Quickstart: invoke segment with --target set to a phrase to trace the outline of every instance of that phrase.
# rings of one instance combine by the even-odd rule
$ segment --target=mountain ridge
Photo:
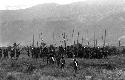
[[[52,33],[55,32],[57,39],[56,41],[59,45],[61,40],[63,39],[58,37],[59,35],[60,37],[63,32],[66,32],[69,37],[70,38],[68,43],[71,44],[72,42],[71,38],[72,30],[75,29],[75,36],[77,36],[77,34],[78,30],[81,34],[80,39],[80,43],[82,37],[86,38],[86,30],[88,30],[89,31],[88,38],[93,39],[93,34],[95,30],[96,32],[96,28],[98,29],[97,34],[98,32],[97,38],[104,34],[102,32],[105,28],[104,24],[107,24],[106,22],[113,14],[120,14],[124,14],[124,12],[125,6],[121,5],[116,5],[110,6],[112,5],[101,6],[93,5],[89,4],[89,5],[84,2],[82,3],[76,3],[64,5],[52,4],[51,5],[49,4],[40,5],[25,9],[19,10],[12,10],[0,11],[0,17],[1,23],[0,21],[2,38],[1,42],[4,43],[9,42],[11,43],[19,41],[24,42],[23,44],[26,44],[27,41],[32,40],[32,36],[34,33],[36,37],[36,41],[38,41],[38,34],[42,32],[43,32],[45,39],[45,40],[47,43],[51,43],[53,42],[52,37]],[[112,24],[113,20],[113,19],[108,23],[109,25]],[[112,27],[111,25],[111,29],[116,29],[115,31],[118,29]],[[123,26],[124,26],[123,22],[122,25]],[[115,39],[117,40],[118,37]],[[121,36],[121,35],[119,36],[120,38]],[[75,37],[74,37],[75,39],[77,38]]]

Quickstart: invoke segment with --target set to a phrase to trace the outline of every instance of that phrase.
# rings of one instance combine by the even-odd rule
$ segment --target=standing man
[[[57,65],[59,68],[60,62],[61,57],[59,56],[56,57]]]
[[[0,60],[2,57],[2,49],[0,47]]]
[[[49,63],[50,55],[47,55],[46,59],[48,60],[46,60],[48,65],[50,62]]]
[[[65,65],[65,61],[64,57],[62,57],[61,62],[61,69],[64,69]]]
[[[27,45],[27,54],[29,58],[30,56],[30,49]]]
[[[55,62],[55,60],[53,56],[51,58],[51,63],[54,64]]]
[[[78,68],[78,61],[75,59],[73,59],[73,66],[75,73],[77,72]]]

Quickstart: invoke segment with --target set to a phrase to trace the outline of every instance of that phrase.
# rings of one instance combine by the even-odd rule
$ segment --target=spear
[[[66,34],[64,32],[64,40],[65,50],[66,48]]]
[[[96,40],[96,48],[98,44],[97,42],[97,38]]]
[[[54,43],[54,31],[53,33],[53,45]]]
[[[79,43],[78,38],[79,40],[79,33],[78,31],[77,43],[78,44]]]
[[[119,39],[119,48],[121,45],[121,41]]]
[[[103,34],[102,36],[102,41],[103,39]]]
[[[40,35],[41,37],[41,33],[39,33],[39,43],[41,42]]]
[[[37,48],[38,46],[38,40],[37,42]]]
[[[88,42],[88,47],[89,45],[89,40]]]
[[[82,38],[82,46],[83,44],[83,36]]]
[[[73,38],[74,30],[73,28],[72,38]]]
[[[34,33],[33,35],[33,48],[34,46]]]
[[[73,28],[72,37],[71,35],[72,39],[71,37],[72,41],[74,41],[74,30]]]
[[[94,48],[95,46],[95,31],[94,33]]]
[[[106,34],[106,30],[105,28],[105,32],[104,41],[104,46],[105,46]]]

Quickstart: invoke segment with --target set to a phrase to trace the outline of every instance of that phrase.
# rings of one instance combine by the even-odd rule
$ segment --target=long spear
[[[95,31],[94,33],[94,48],[95,46]]]
[[[89,40],[88,42],[88,47],[89,45]]]
[[[65,50],[66,48],[66,34],[64,32],[64,40]]]
[[[72,37],[73,43],[74,41],[74,30],[73,28]]]
[[[42,42],[41,41],[40,37],[41,35],[41,33],[39,33],[39,42],[38,43]],[[40,46],[40,45],[39,44],[39,46]]]
[[[119,48],[121,45],[121,41],[119,39]]]
[[[106,30],[105,28],[105,32],[104,41],[104,46],[105,46],[106,34]]]
[[[34,46],[34,33],[33,35],[33,48]]]
[[[97,38],[96,40],[96,48],[98,44],[97,42]]]
[[[55,35],[54,37],[54,31],[53,34],[53,45],[55,43],[54,39]]]
[[[74,30],[73,28],[72,38],[73,38]]]
[[[78,31],[77,43],[78,44],[79,43],[78,38],[79,40],[79,33]]]
[[[37,48],[38,46],[38,40],[37,42]]]
[[[82,36],[82,46],[83,44],[83,40],[84,40]]]

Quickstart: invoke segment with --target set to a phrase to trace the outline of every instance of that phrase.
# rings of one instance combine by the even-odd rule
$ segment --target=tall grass
[[[124,80],[125,78],[125,68],[121,66],[119,66],[120,62],[118,59],[114,60],[113,64],[111,61],[114,59],[110,60],[92,60],[82,59],[78,59],[79,63],[79,68],[76,74],[75,72],[74,72],[72,64],[72,59],[66,59],[66,65],[64,69],[59,69],[61,68],[56,65],[48,65],[40,59],[36,60],[30,59],[21,59],[17,60],[4,60],[0,61],[0,80],[85,80],[87,78],[91,78],[93,80]],[[118,62],[119,62],[119,64],[115,64]],[[125,66],[124,63],[123,66]]]

